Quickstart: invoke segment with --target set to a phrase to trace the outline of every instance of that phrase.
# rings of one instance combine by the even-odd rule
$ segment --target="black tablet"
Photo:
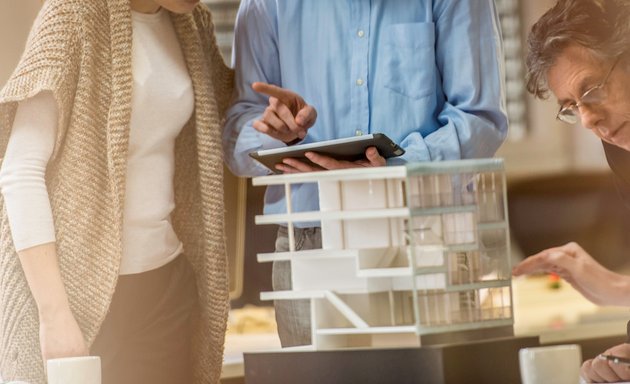
[[[354,161],[365,158],[365,152],[368,147],[376,147],[380,155],[386,158],[400,156],[406,152],[383,133],[379,133],[352,137],[284,147],[253,152],[248,155],[260,162],[275,173],[282,173],[275,168],[276,164],[281,163],[284,158],[296,158],[306,163],[313,164],[303,155],[307,152],[314,152],[334,158],[338,160]]]

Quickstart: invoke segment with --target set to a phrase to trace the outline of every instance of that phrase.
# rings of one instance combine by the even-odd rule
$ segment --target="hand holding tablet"
[[[283,159],[288,158],[292,158],[297,159],[307,164],[315,166],[305,155],[306,152],[313,152],[342,161],[357,161],[365,158],[365,151],[370,147],[375,147],[383,158],[389,158],[402,155],[405,151],[384,134],[380,133],[374,134],[366,135],[291,146],[259,151],[250,153],[250,156],[255,159],[275,173],[282,173],[275,166],[282,163]]]

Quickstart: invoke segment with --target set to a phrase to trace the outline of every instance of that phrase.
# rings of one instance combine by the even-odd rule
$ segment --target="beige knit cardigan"
[[[106,315],[117,281],[122,245],[121,237],[132,86],[131,59],[132,30],[129,0],[47,0],[33,26],[21,61],[9,81],[0,92],[0,154],[4,154],[18,102],[43,90],[51,90],[59,106],[60,118],[55,148],[47,170],[47,184],[53,212],[60,266],[72,309],[89,345],[93,342]],[[195,270],[201,308],[194,340],[194,383],[215,383],[219,381],[228,308],[228,293],[224,234],[223,167],[221,144],[221,120],[231,94],[233,76],[221,59],[215,40],[209,11],[200,4],[191,15],[171,15],[193,83],[195,98],[195,113],[178,138],[176,143],[174,188],[176,207],[172,217],[174,227]],[[25,380],[34,384],[45,383],[38,336],[38,314],[12,242],[4,202],[0,200],[0,375],[5,380]]]

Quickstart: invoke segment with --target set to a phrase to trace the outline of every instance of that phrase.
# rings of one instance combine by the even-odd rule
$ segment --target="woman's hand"
[[[43,360],[45,361],[49,359],[67,357],[87,356],[89,352],[81,330],[75,318],[69,308],[68,308],[51,315],[40,314],[40,343]]]
[[[18,252],[24,273],[26,277],[29,287],[37,305],[40,323],[40,345],[44,361],[53,358],[83,356],[88,354],[88,349],[82,333],[70,308],[69,301],[61,275],[57,256],[55,243],[47,243],[22,250]]]
[[[605,268],[595,260],[583,249],[576,243],[572,242],[563,246],[548,249],[527,258],[515,267],[512,272],[514,276],[539,273],[555,273],[564,279],[589,300],[598,305],[611,305],[630,306],[630,277],[615,273]]]

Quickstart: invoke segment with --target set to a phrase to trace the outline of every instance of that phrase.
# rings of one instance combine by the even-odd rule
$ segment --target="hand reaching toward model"
[[[513,268],[513,276],[541,273],[555,273],[564,279],[589,300],[598,305],[609,305],[630,306],[630,277],[618,274],[607,269],[590,256],[585,250],[576,243],[572,242],[565,245],[548,249],[527,258]]]

